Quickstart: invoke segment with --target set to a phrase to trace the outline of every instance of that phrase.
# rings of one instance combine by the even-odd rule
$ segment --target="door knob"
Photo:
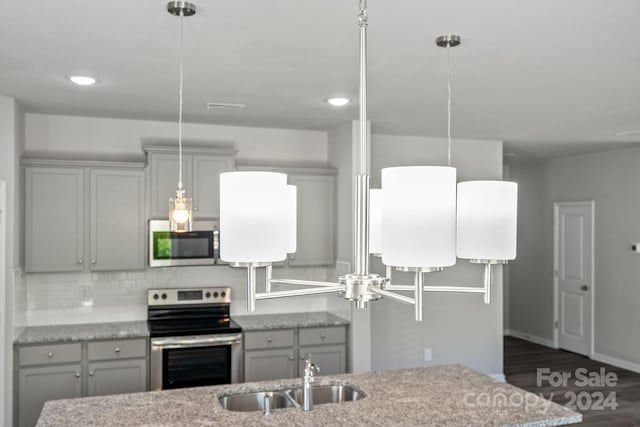
[[[588,286],[586,285],[582,285],[580,289],[583,291],[588,291]]]

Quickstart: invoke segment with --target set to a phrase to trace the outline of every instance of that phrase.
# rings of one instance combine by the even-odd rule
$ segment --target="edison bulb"
[[[178,223],[184,223],[188,221],[189,217],[189,213],[186,209],[182,208],[177,208],[179,209],[174,210],[172,216],[173,220]]]

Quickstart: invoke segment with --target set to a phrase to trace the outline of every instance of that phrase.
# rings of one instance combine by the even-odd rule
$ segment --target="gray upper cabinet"
[[[297,249],[295,254],[290,255],[289,264],[293,266],[312,266],[333,265],[335,261],[334,217],[335,179],[334,175],[305,175],[297,174],[289,176],[289,183],[297,186]]]
[[[167,153],[153,153],[149,158],[151,211],[151,217],[164,219],[168,218],[169,198],[174,197],[177,187],[179,172],[179,162],[177,154]],[[183,156],[183,184],[189,193],[188,195],[192,196],[191,190],[192,160],[191,156]]]
[[[79,168],[26,167],[25,180],[25,210],[26,214],[25,227],[25,270],[29,272],[46,272],[81,271],[84,267],[84,170]]]
[[[145,243],[144,180],[144,170],[126,170],[94,169],[90,171],[91,192],[90,220],[91,238],[91,270],[95,271],[116,270],[132,270],[145,268]]]
[[[237,151],[233,149],[210,147],[183,147],[183,183],[187,191],[187,195],[193,198],[194,219],[214,218],[219,217],[219,177],[220,173],[233,170]],[[168,199],[174,196],[177,188],[178,176],[178,153],[177,146],[145,146],[144,149],[148,154],[149,173],[150,217],[156,219],[165,219],[168,215]]]
[[[145,222],[144,201],[145,177],[143,163],[125,162],[94,162],[24,159],[25,171],[25,272],[69,272],[78,271],[137,270],[145,268]]]
[[[288,260],[289,266],[323,266],[335,264],[335,177],[338,172],[337,169],[327,168],[308,168],[298,167],[286,168],[262,166],[239,166],[238,170],[255,170],[286,173],[290,184],[297,186],[297,249],[295,254],[290,254]]]

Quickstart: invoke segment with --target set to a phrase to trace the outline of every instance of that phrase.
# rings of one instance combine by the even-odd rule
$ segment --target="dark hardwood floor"
[[[575,398],[574,409],[583,414],[583,426],[640,426],[640,374],[606,364],[594,361],[586,357],[565,351],[553,349],[511,337],[504,337],[504,372],[508,383],[544,397],[564,406]],[[602,378],[602,368],[605,374],[609,373],[609,386],[601,384],[580,385],[582,376],[586,376],[590,379],[597,374],[598,378]],[[544,371],[539,374],[537,370],[546,368],[556,377],[571,374],[565,385],[553,386],[548,376],[543,379]],[[616,384],[612,385],[611,380],[614,373],[617,379]],[[611,409],[611,403],[617,403],[617,409]],[[539,377],[544,381],[539,385],[537,381]],[[587,370],[577,372],[579,367]]]

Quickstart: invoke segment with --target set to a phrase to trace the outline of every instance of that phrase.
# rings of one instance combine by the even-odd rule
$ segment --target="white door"
[[[554,283],[555,295],[554,301],[556,318],[554,340],[557,347],[588,356],[592,354],[593,304],[594,225],[593,221],[594,211],[594,202],[571,202],[554,204],[555,228],[554,232],[555,240],[554,257],[555,279]]]
[[[6,283],[6,190],[6,181],[0,181],[0,425],[4,425],[5,409],[5,387],[6,381],[5,352],[7,347],[5,343],[6,315],[5,305]]]

